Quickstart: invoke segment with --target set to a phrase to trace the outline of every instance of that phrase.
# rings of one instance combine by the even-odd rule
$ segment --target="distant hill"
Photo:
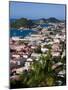
[[[47,23],[51,22],[54,23],[61,22],[61,20],[59,20],[53,17],[51,17],[47,19],[43,18],[37,19],[32,21],[37,24],[43,23]]]
[[[37,24],[43,23],[46,23],[47,22],[45,18],[42,18],[38,19],[32,21]]]
[[[61,22],[61,21],[53,17],[51,17],[46,20],[49,22],[53,22],[54,23]]]
[[[10,27],[13,28],[21,28],[19,27],[31,28],[34,24],[32,20],[30,18],[29,20],[26,18],[22,18],[18,19],[10,19]]]
[[[34,20],[25,18],[15,19],[10,19],[10,27],[13,28],[15,28],[26,27],[30,28],[35,25],[39,24],[52,23],[57,23],[62,21],[60,20],[59,20],[53,17],[51,17],[47,19],[43,18],[37,19]]]

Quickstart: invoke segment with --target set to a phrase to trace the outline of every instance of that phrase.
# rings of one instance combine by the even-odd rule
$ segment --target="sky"
[[[44,3],[46,4],[39,3],[35,3],[21,2],[15,2],[11,1],[10,4],[9,8],[10,12],[9,10],[10,16],[10,18],[21,18],[25,17],[23,18],[34,19],[45,18],[54,17],[58,19],[65,19],[65,5],[61,4],[62,5],[58,4],[60,5],[56,4],[48,4]]]

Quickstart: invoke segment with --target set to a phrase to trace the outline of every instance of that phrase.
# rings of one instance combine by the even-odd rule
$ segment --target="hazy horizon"
[[[36,20],[43,19],[55,18],[59,20],[66,20],[64,19],[59,19],[55,17],[51,17],[45,18],[44,17],[32,19],[32,18],[20,17],[18,18],[9,18],[12,19],[19,19],[24,18],[32,20]]]

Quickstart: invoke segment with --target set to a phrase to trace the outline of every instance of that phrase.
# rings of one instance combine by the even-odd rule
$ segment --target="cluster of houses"
[[[53,27],[52,32],[54,32],[54,35],[53,33],[49,33],[52,31],[48,29],[52,27],[47,28],[43,28],[40,32],[39,30],[40,33],[36,34],[32,34],[25,37],[26,38],[15,37],[11,37],[10,40],[10,77],[11,79],[15,79],[16,78],[18,74],[22,73],[24,70],[28,70],[32,68],[30,66],[34,60],[38,60],[38,58],[39,58],[41,54],[43,54],[47,55],[47,53],[50,49],[51,51],[52,58],[53,57],[57,57],[61,56],[62,49],[62,44],[61,42],[65,43],[66,38],[65,37],[65,28],[63,23],[60,23],[59,26],[60,26],[59,28],[59,32],[55,33],[55,31]],[[58,66],[62,65],[63,64],[59,62],[59,63],[53,65],[52,69],[53,67],[53,69],[57,67]],[[57,24],[53,24],[56,29],[57,27],[58,24],[56,25]],[[62,54],[65,55],[65,54],[65,47],[63,51],[64,51]],[[64,73],[64,72],[62,73],[63,75]],[[62,72],[58,72],[60,73]]]

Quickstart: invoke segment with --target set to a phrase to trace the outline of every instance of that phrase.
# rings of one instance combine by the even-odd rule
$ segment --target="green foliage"
[[[46,48],[51,49],[51,45],[49,44],[50,45],[45,45],[42,47]]]
[[[29,72],[27,73],[30,73],[26,75],[25,73],[24,78],[22,73],[22,76],[24,80],[21,81],[25,83],[23,84],[25,84],[29,87],[43,86],[50,86],[54,84],[54,76],[51,66],[52,68],[51,60],[50,59],[50,55],[46,56],[42,54],[38,60],[39,61],[34,61],[32,65],[31,66],[32,70]],[[51,73],[52,73],[52,74],[51,75]]]
[[[20,18],[22,19],[18,19],[14,22],[10,22],[10,27],[13,28],[18,28],[22,27],[26,28],[30,28],[35,24],[31,21],[33,20],[29,20],[25,18]]]
[[[40,54],[42,55],[38,58],[37,62],[35,59],[34,61],[31,65],[31,69],[27,71],[25,71],[22,73],[21,73],[19,77],[20,77],[20,85],[21,89],[23,86],[24,88],[27,87],[41,87],[42,85],[42,87],[46,86],[50,86],[59,85],[55,83],[57,82],[55,81],[60,80],[63,82],[63,85],[65,83],[65,79],[62,79],[62,81],[60,77],[58,80],[55,70],[52,69],[52,64],[53,66],[52,61],[51,51],[49,49],[49,53],[48,51],[47,56],[44,55],[46,54]],[[14,84],[15,82],[12,83],[17,86],[17,84]]]

